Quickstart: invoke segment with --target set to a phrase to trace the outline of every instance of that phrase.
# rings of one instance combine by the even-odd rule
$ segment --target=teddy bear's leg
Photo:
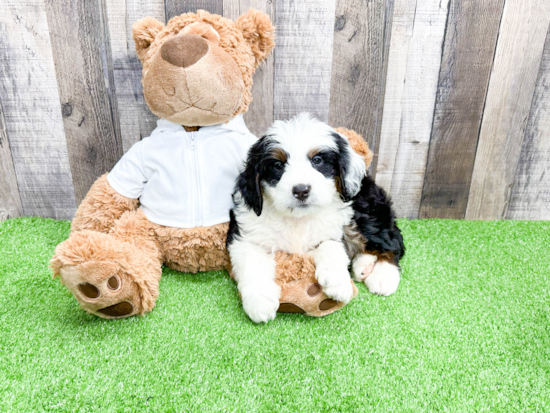
[[[226,240],[229,224],[227,222],[207,227],[183,228],[164,227],[160,225],[156,225],[155,229],[163,261],[166,266],[181,272],[195,273],[208,271],[223,270],[228,268],[229,260],[229,256],[226,247]]]
[[[341,301],[336,301],[327,296],[323,291],[315,276],[316,269],[313,258],[310,256],[277,252],[275,257],[276,261],[276,281],[281,287],[280,307],[277,312],[304,313],[310,316],[318,317],[330,314],[342,308],[346,304]],[[353,291],[352,297],[356,296],[358,291],[351,279],[350,280]]]
[[[145,216],[141,210],[125,212],[115,223],[109,234],[86,230],[73,232],[68,240],[58,245],[50,264],[54,272],[54,277],[60,276],[62,282],[72,293],[86,311],[104,318],[120,318],[151,311],[159,294],[158,286],[161,275],[161,263],[159,259],[159,250],[156,244],[154,226]]]
[[[104,174],[93,184],[89,191],[77,210],[71,225],[71,231],[92,230],[107,233],[111,230],[115,221],[121,217],[124,212],[129,211],[136,210],[138,206],[138,200],[124,197],[116,192],[109,184],[107,180],[107,174]]]

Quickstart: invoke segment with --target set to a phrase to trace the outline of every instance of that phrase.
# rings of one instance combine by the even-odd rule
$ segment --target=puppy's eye
[[[319,165],[323,163],[323,160],[321,156],[317,155],[312,158],[311,161],[314,165]]]
[[[284,168],[284,164],[282,162],[278,161],[277,161],[273,164],[273,168],[280,171],[281,170]]]

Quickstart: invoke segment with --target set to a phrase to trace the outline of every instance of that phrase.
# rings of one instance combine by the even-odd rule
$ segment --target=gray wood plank
[[[274,73],[273,58],[274,54],[272,52],[268,57],[257,69],[253,77],[252,96],[252,101],[247,112],[244,115],[245,122],[250,131],[258,137],[262,135],[273,122],[273,85]],[[272,0],[224,0],[223,5],[223,16],[235,21],[240,15],[244,14],[251,8],[264,12],[274,21],[273,7]]]
[[[277,0],[275,4],[275,25],[277,29],[277,36],[274,59],[275,63],[274,72],[274,119],[286,119],[304,111],[311,113],[323,121],[328,121],[330,94],[330,85],[335,14],[335,0],[315,0],[289,1]]]
[[[96,179],[106,172],[110,171],[122,155],[122,145],[116,100],[113,88],[114,84],[110,47],[102,0],[69,0],[62,2],[55,0],[46,0],[46,6],[61,105],[69,158],[77,203],[81,202]]]
[[[537,1],[507,0],[505,3],[492,73],[489,85],[472,178],[466,215],[466,219],[500,219],[505,217],[521,149],[525,129],[534,92],[541,61],[543,49],[550,21],[550,0]]]
[[[24,215],[20,197],[9,141],[2,107],[0,101],[0,221]]]
[[[165,12],[166,20],[169,21],[173,17],[189,12],[195,12],[200,9],[205,10],[211,13],[222,15],[223,13],[223,6],[224,0],[165,0]]]
[[[419,211],[433,117],[444,34],[448,11],[448,0],[426,0],[417,2],[414,14],[414,22],[408,47],[405,78],[402,95],[400,119],[396,119],[384,113],[383,122],[395,123],[399,121],[399,140],[391,181],[390,191],[398,216],[417,218]],[[387,136],[392,140],[396,136]],[[387,138],[381,135],[381,139]]]
[[[420,218],[444,218],[463,219],[466,209],[481,121],[496,45],[503,8],[504,0],[451,0],[438,85],[436,104],[420,210]]]
[[[141,81],[142,71],[142,66],[136,55],[135,46],[132,35],[132,27],[135,22],[144,17],[151,16],[162,22],[165,22],[165,9],[163,0],[107,0],[106,9],[112,55],[115,87],[123,149],[124,153],[135,143],[143,138],[148,137],[156,126],[157,117],[150,111],[144,99]]]
[[[550,220],[550,27],[547,35],[542,59],[528,121],[518,166],[515,176],[513,189],[506,218],[517,219],[540,220]]]
[[[0,4],[0,15],[2,19],[0,26],[0,100],[3,106],[6,128],[9,140],[24,215],[28,215],[67,219],[72,218],[76,209],[73,186],[65,138],[51,46],[43,0],[3,0]]]
[[[386,25],[387,7],[393,7],[393,1],[377,0],[366,2],[359,0],[336,0],[336,17],[334,29],[334,36],[330,98],[329,124],[336,126],[341,126],[352,129],[362,135],[372,149],[380,130],[378,126],[381,122],[385,82],[385,74],[389,41],[389,36],[386,40]]]

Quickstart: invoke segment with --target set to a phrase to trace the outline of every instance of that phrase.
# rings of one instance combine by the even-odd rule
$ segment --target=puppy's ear
[[[241,30],[245,39],[251,48],[255,58],[255,68],[264,60],[274,47],[275,33],[274,35],[275,28],[272,24],[269,16],[257,10],[251,8],[247,13],[239,17],[235,22],[236,27]]]
[[[352,199],[360,191],[363,178],[366,176],[367,168],[364,159],[352,149],[347,139],[344,135],[334,132],[332,136],[336,143],[339,151],[339,182],[338,189],[344,201],[346,202]]]
[[[260,180],[260,164],[264,154],[266,137],[264,137],[257,141],[250,149],[248,153],[248,158],[246,162],[245,170],[240,174],[237,180],[237,189],[242,195],[245,205],[256,213],[256,215],[260,216],[263,208],[263,193]]]
[[[133,24],[132,32],[138,57],[142,63],[146,60],[147,52],[150,46],[154,41],[159,32],[164,29],[164,24],[152,17],[146,17]]]

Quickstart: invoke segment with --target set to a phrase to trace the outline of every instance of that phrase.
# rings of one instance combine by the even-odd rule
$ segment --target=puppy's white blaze
[[[376,263],[372,272],[364,281],[365,284],[371,293],[372,293],[384,296],[388,296],[394,293],[397,289],[400,282],[400,273],[398,267],[386,261],[382,261]]]

